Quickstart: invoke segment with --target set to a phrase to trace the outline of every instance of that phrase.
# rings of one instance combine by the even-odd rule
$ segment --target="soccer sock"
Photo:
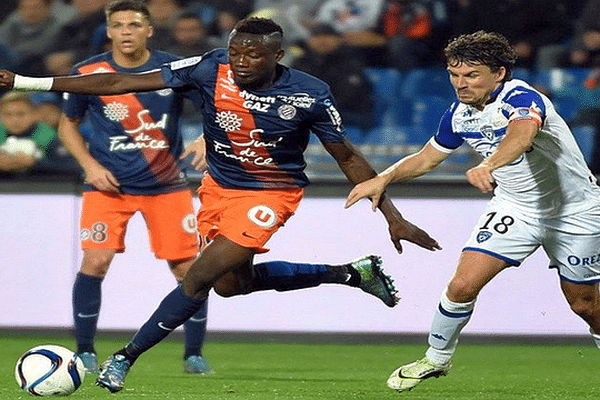
[[[132,361],[166,337],[172,331],[181,325],[199,311],[206,303],[208,299],[196,300],[185,295],[181,286],[179,284],[175,289],[166,296],[152,315],[146,322],[137,332],[129,344],[125,347],[125,351],[120,353],[125,355]]]
[[[195,355],[202,356],[202,348],[206,333],[207,321],[208,301],[205,301],[199,310],[189,319],[183,324],[184,328],[185,345],[184,360],[191,356]]]
[[[269,290],[273,289],[279,291],[287,291],[305,288],[315,287],[323,283],[341,283],[352,284],[354,276],[359,274],[355,270],[345,265],[336,266],[323,264],[314,264],[296,263],[284,261],[272,261],[254,265],[253,291]],[[360,275],[358,279],[360,282]]]
[[[596,334],[595,332],[590,329],[590,333],[592,336],[592,338],[597,347],[600,349],[600,334]]]
[[[450,301],[447,296],[447,290],[445,290],[442,295],[438,308],[434,315],[431,329],[428,340],[430,346],[426,353],[426,357],[433,362],[437,364],[444,365],[450,361],[458,343],[458,338],[461,331],[471,318],[476,300],[465,303],[458,303]]]
[[[77,352],[95,352],[94,347],[94,342],[101,303],[101,286],[103,278],[90,276],[79,272],[76,277],[73,288],[72,296],[75,337],[77,345]]]

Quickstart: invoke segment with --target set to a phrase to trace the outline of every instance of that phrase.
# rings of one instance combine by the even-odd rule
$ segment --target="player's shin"
[[[165,297],[153,314],[147,321],[138,331],[128,346],[125,348],[127,357],[134,361],[138,356],[158,343],[167,336],[175,329],[181,325],[195,314],[206,303],[207,299],[196,300],[185,295],[180,285]]]
[[[287,291],[305,288],[315,287],[323,283],[350,283],[352,276],[348,268],[344,265],[336,266],[321,264],[313,264],[295,263],[283,261],[273,261],[254,265],[254,274],[252,284],[253,291],[268,290]]]
[[[439,305],[434,315],[431,329],[428,340],[430,346],[426,353],[427,358],[436,364],[441,365],[445,365],[449,363],[457,346],[459,334],[470,319],[474,308],[475,300],[465,303],[458,303],[450,301],[447,296],[447,291],[443,292]]]
[[[206,332],[207,321],[208,301],[205,301],[204,303],[196,313],[184,323],[185,348],[184,359],[186,359],[191,356],[197,355],[201,355],[201,351],[203,344]]]
[[[78,348],[77,353],[95,353],[94,346],[94,338],[96,333],[101,301],[101,290],[102,278],[86,275],[81,272],[77,274],[74,284],[72,297],[73,305],[73,312],[75,331],[75,336]]]

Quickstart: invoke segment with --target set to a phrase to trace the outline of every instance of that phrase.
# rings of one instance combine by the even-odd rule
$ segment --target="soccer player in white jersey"
[[[450,369],[459,334],[471,317],[478,294],[489,281],[506,268],[518,266],[541,246],[550,258],[550,267],[557,269],[562,290],[572,310],[588,324],[595,344],[600,348],[600,297],[598,288],[600,277],[600,190],[564,120],[558,115],[548,98],[523,81],[510,78],[516,55],[506,39],[498,34],[480,31],[453,39],[445,49],[449,77],[458,98],[443,115],[438,131],[421,150],[402,159],[372,179],[356,185],[348,196],[346,208],[365,197],[371,198],[376,206],[388,183],[404,181],[423,175],[436,167],[465,141],[483,156],[483,161],[466,172],[468,182],[483,192],[493,192],[493,196],[466,243],[453,276],[443,294],[434,315],[428,340],[429,346],[423,359],[400,367],[393,372],[387,382],[388,386],[400,392],[411,389],[427,378],[446,375]]]

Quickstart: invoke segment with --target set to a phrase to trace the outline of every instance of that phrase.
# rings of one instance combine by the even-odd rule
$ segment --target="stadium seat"
[[[426,144],[436,132],[435,130],[431,130],[419,125],[413,125],[406,128],[406,144],[413,146],[422,146]]]
[[[436,96],[444,98],[449,102],[455,99],[455,93],[450,83],[447,71],[442,68],[428,68],[426,69],[415,69],[407,73],[401,85],[400,92],[401,97],[410,99],[417,100],[422,96]]]
[[[556,69],[542,70],[537,71],[534,81],[535,87],[547,94],[553,102],[559,114],[568,122],[573,121],[577,114],[578,109],[585,107],[596,107],[600,100],[600,91],[587,89],[583,84],[591,72],[586,68],[554,68]]]
[[[345,126],[347,139],[348,138],[353,144],[360,144],[364,143],[367,135],[363,130],[357,127],[353,126]],[[316,135],[312,135],[310,136],[314,136]]]
[[[400,110],[407,110],[400,103],[398,94],[402,79],[402,74],[398,70],[393,68],[373,67],[368,67],[364,69],[365,75],[373,87],[374,100],[375,123],[377,127],[388,126],[401,125],[408,122],[409,116],[397,111]]]
[[[523,80],[530,83],[533,75],[531,70],[530,69],[519,67],[521,68],[515,68],[512,73],[512,77],[518,79]]]
[[[370,130],[367,135],[366,142],[370,144],[381,145],[401,145],[405,144],[407,138],[407,134],[408,126],[386,126],[384,127],[377,127]]]
[[[565,92],[572,92],[583,88],[583,83],[589,74],[589,69],[585,68],[555,68],[551,69],[539,70],[534,74],[533,83],[536,87],[546,89],[551,96]]]
[[[438,128],[440,119],[443,114],[450,105],[447,99],[439,96],[420,96],[413,101],[412,106],[412,125],[421,129],[423,129],[427,132],[429,136],[435,134]]]

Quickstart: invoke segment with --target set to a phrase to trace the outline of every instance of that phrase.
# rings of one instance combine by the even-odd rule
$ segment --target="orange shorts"
[[[205,174],[198,192],[201,205],[198,215],[198,228],[203,246],[216,237],[220,235],[243,247],[254,249],[260,254],[269,251],[264,246],[271,237],[295,212],[304,194],[304,189],[300,188],[292,189],[272,189],[264,190],[232,189],[220,187],[209,174]]]
[[[80,224],[81,232],[81,249],[112,249],[122,253],[125,249],[124,241],[127,225],[132,216],[138,211],[142,214],[148,229],[151,249],[157,258],[168,260],[180,260],[195,257],[199,249],[199,243],[192,196],[189,190],[152,195],[119,194],[99,191],[83,192],[82,208]]]

